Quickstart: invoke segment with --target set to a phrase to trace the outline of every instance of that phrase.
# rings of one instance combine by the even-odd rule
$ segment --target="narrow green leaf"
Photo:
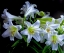
[[[25,42],[27,42],[27,37],[24,35],[22,36]]]
[[[58,46],[58,51],[59,53],[63,53],[63,52],[60,46]]]
[[[38,47],[42,49],[41,45],[36,41],[34,40],[32,40]]]
[[[56,51],[54,50],[52,50],[52,53],[56,53]]]
[[[11,47],[15,47],[19,42],[21,40],[17,40]]]
[[[36,47],[34,46],[30,46],[30,48],[31,48],[36,52],[34,53],[39,53]]]
[[[43,50],[42,49],[42,53],[45,53],[50,52],[49,48],[50,50],[50,46],[45,46]]]

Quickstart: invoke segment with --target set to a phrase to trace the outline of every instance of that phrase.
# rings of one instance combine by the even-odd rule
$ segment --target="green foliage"
[[[30,45],[30,49],[31,48],[36,52],[34,53],[39,53],[39,51],[33,44],[32,48]]]
[[[42,46],[39,44],[40,43],[34,40],[32,40],[38,47],[42,49]]]
[[[15,42],[14,43],[11,47],[16,47],[20,40],[18,40]]]
[[[38,21],[39,19],[41,24],[46,24],[47,21],[50,21],[51,23],[52,19],[51,17],[46,17],[48,18],[38,18]]]
[[[64,25],[64,19],[61,24],[59,25]]]
[[[60,48],[62,47],[58,46],[58,52],[60,53],[64,53],[64,51]]]
[[[51,53],[51,50],[50,46],[45,46],[42,51],[42,53]]]
[[[38,15],[41,16],[45,16],[45,12],[41,11],[40,11]]]

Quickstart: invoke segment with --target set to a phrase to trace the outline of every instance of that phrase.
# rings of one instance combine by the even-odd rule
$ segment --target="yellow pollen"
[[[57,41],[57,39],[58,39],[56,35],[53,35],[51,38],[52,41],[55,45]]]
[[[15,34],[18,30],[15,26],[10,26],[10,30],[11,36],[14,36]]]
[[[50,30],[50,29],[48,28],[46,29],[49,34]]]
[[[28,29],[29,34],[33,35],[35,32],[34,26],[33,28],[31,25]]]

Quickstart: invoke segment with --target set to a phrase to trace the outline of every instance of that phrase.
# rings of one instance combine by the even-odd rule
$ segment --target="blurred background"
[[[60,15],[63,14],[64,14],[64,5],[63,4],[64,0],[31,0],[33,1],[29,0],[0,0],[1,4],[0,9],[1,10],[0,13],[2,14],[4,9],[6,9],[7,7],[8,11],[9,12],[14,15],[19,16],[20,14],[20,8],[22,7],[25,2],[25,1],[29,1],[29,2],[37,5],[37,9],[41,10],[39,11],[50,12],[50,16],[54,17],[55,18],[60,18]],[[4,19],[0,18],[0,25],[1,23],[0,32],[0,45],[1,43],[0,47],[1,49],[0,53],[7,53],[8,50],[12,48],[9,47],[15,42],[12,42],[8,39],[10,38],[5,38],[5,40],[2,36],[1,38],[1,35],[4,31],[3,26],[2,28],[3,20]],[[21,51],[25,51],[23,50],[17,50],[20,52]],[[28,48],[27,51],[29,51]],[[10,45],[9,46],[9,44],[10,44]],[[3,50],[3,51],[2,52],[2,50]]]

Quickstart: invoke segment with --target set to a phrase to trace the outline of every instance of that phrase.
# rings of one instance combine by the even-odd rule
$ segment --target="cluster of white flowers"
[[[7,13],[7,9],[4,9],[2,16],[3,19],[7,21],[3,24],[3,26],[6,30],[2,35],[2,37],[7,38],[5,37],[10,37],[10,40],[13,41],[14,41],[14,37],[19,38],[17,39],[22,39],[23,34],[24,35],[27,35],[27,43],[31,43],[30,42],[32,39],[33,37],[37,42],[44,43],[44,41],[46,45],[50,45],[52,48],[52,50],[57,50],[58,48],[58,43],[61,47],[64,43],[63,39],[64,41],[64,15],[61,15],[60,18],[56,19],[52,17],[50,18],[49,14],[46,14],[44,15],[44,12],[41,11],[41,13],[38,9],[34,8],[34,7],[38,6],[34,4],[30,4],[27,0],[25,3],[25,5],[22,5],[24,6],[20,9],[22,10],[21,13],[22,14],[23,13],[24,14],[23,22],[24,20],[23,24],[18,25],[14,25],[12,21],[14,21],[14,19],[18,19],[21,18],[21,17],[13,15],[8,12]],[[25,19],[24,18],[28,18],[29,20],[30,16],[31,16],[33,20],[35,16],[34,15],[36,14],[41,15],[42,17],[43,18],[36,18],[36,22],[34,23],[33,21],[33,24]],[[27,26],[25,29],[24,26]],[[42,16],[43,14],[44,16]],[[22,29],[24,30],[21,30]]]

